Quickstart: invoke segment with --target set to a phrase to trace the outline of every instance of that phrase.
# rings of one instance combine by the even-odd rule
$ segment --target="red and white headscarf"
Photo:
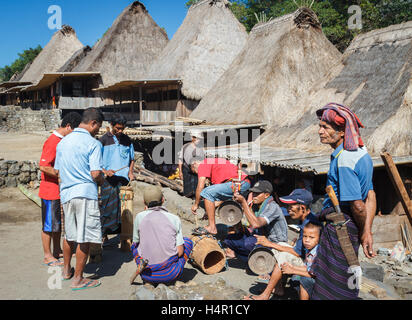
[[[362,138],[361,139],[359,128],[364,128],[363,124],[362,124],[357,115],[348,108],[342,105],[335,103],[329,103],[321,109],[316,112],[319,119],[328,123],[337,125],[339,127],[345,127],[344,145],[344,149],[348,151],[356,151],[359,147],[363,147],[364,145]]]

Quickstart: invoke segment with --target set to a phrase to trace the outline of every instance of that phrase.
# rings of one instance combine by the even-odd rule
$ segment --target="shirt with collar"
[[[317,245],[311,250],[310,251],[305,248],[305,258],[304,262],[307,267],[307,270],[310,271],[311,271],[312,266],[317,254],[317,252],[319,245]]]
[[[102,171],[102,146],[100,142],[91,136],[87,130],[80,128],[76,128],[72,133],[67,136],[58,144],[55,164],[54,168],[59,171],[61,181],[60,188],[60,195],[62,204],[66,203],[75,198],[85,198],[91,200],[98,200],[98,194],[97,185],[94,181],[91,175],[91,171]]]

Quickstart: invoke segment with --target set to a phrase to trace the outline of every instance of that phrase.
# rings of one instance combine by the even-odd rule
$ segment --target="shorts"
[[[79,243],[89,243],[102,244],[102,235],[100,215],[99,205],[97,200],[91,200],[84,198],[75,198],[64,204],[63,206],[65,221],[65,237],[67,241]]]
[[[210,186],[206,188],[201,192],[200,196],[207,200],[214,202],[217,201],[223,201],[228,200],[233,198],[232,182],[226,182],[228,183],[219,184]],[[242,181],[241,188],[241,193],[243,194],[247,192],[250,188],[250,183],[245,181]]]
[[[56,233],[61,232],[61,209],[60,200],[47,200],[41,199],[42,209],[42,228],[43,232]]]
[[[275,249],[272,249],[273,254],[277,261],[277,264],[280,266],[285,263],[288,263],[292,265],[300,267],[301,266],[305,266],[305,265],[302,259],[290,253],[286,252],[281,252]],[[276,244],[283,246],[293,248],[293,247],[286,243],[280,242]]]
[[[312,294],[315,282],[315,279],[307,277],[300,276],[294,275],[291,279],[291,285],[298,293],[299,295],[300,291],[300,286],[302,286],[307,292],[310,297],[312,296]]]

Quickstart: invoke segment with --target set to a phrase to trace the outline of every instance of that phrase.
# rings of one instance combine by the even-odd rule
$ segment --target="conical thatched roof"
[[[226,72],[204,98],[190,117],[203,119],[210,123],[218,124],[247,123],[265,123],[269,125],[281,125],[289,116],[289,110],[296,105],[298,98],[305,95],[313,83],[321,78],[335,65],[339,63],[341,54],[323,34],[318,19],[313,11],[306,8],[302,8],[293,13],[254,27],[250,34],[247,44],[244,49],[234,61]]]
[[[44,73],[56,72],[58,70],[65,64],[68,59],[70,59],[75,52],[83,47],[82,43],[78,39],[74,30],[69,26],[63,26],[61,30],[57,31],[53,36],[49,42],[35,59],[27,70],[23,71],[22,74],[23,74],[19,80],[21,82],[38,82],[42,77]]]
[[[228,68],[235,57],[240,53],[247,41],[247,33],[244,27],[233,14],[229,7],[230,3],[226,0],[205,0],[191,6],[183,23],[167,46],[156,61],[151,67],[148,75],[148,79],[179,79],[183,80],[182,93],[188,98],[194,100],[201,100]]]
[[[109,85],[124,80],[143,79],[148,70],[148,67],[164,48],[168,41],[167,35],[155,22],[151,17],[143,4],[137,1],[129,5],[114,22],[111,28],[106,32],[101,40],[97,42],[90,53],[85,56],[75,68],[63,71],[83,72],[94,71],[101,73],[104,85]]]
[[[272,129],[265,133],[261,140],[263,145],[275,147],[289,147],[318,152],[324,151],[329,152],[330,148],[321,145],[318,136],[318,122],[315,111],[330,102],[341,103],[351,108],[359,117],[365,126],[361,133],[370,153],[377,155],[381,152],[386,150],[394,156],[405,156],[412,155],[412,61],[412,21],[398,25],[394,25],[384,29],[377,30],[361,35],[354,39],[350,46],[345,52],[341,63],[331,70],[329,74],[312,88],[309,95],[301,100],[291,114],[290,121],[286,121],[283,126]]]

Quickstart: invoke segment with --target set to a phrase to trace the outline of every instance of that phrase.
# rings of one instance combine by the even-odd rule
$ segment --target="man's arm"
[[[257,239],[257,244],[259,244],[265,247],[272,248],[277,250],[281,252],[286,252],[291,254],[297,257],[301,257],[300,256],[293,248],[279,245],[270,241],[265,237],[263,236],[259,236],[255,235],[255,236]]]
[[[42,172],[46,175],[53,178],[58,178],[58,172],[52,167],[41,166],[39,167],[41,172]]]
[[[248,205],[247,201],[246,200],[242,195],[238,194],[237,193],[234,197],[235,201],[239,202],[242,206],[242,208],[247,219],[250,225],[253,229],[257,229],[267,225],[267,222],[265,218],[260,217],[256,217],[256,216]]]
[[[198,182],[197,188],[196,191],[196,196],[195,205],[198,206],[200,205],[201,197],[200,195],[203,190],[205,186],[206,180],[208,178],[204,177],[199,177]]]
[[[128,174],[130,181],[133,181],[135,179],[134,172],[135,161],[133,159],[130,164],[129,170],[129,174]]]
[[[103,175],[102,171],[91,171],[91,175],[94,181],[98,186],[102,186],[103,185],[105,180]]]
[[[184,246],[182,245],[178,246],[177,247],[178,256],[179,258],[182,257],[184,254]]]

